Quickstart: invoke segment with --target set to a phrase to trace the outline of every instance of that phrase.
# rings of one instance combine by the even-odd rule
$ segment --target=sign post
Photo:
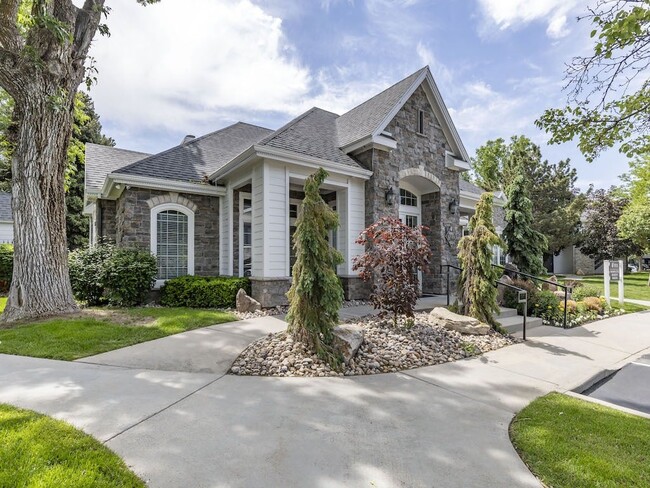
[[[610,289],[610,283],[614,281],[618,282],[618,300],[620,305],[624,305],[624,289],[623,266],[623,260],[614,261],[606,260],[604,262],[604,288],[605,296],[608,306],[611,306]]]

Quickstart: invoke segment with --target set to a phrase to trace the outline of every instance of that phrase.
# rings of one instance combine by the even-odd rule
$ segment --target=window
[[[424,126],[424,113],[423,109],[418,111],[417,132],[420,134],[424,134],[425,127]]]
[[[157,213],[156,224],[156,252],[158,267],[158,279],[163,280],[188,275],[189,248],[188,235],[188,216],[176,210],[166,210]]]
[[[400,204],[403,205],[408,206],[412,206],[416,207],[418,205],[417,200],[417,196],[411,192],[407,190],[403,189],[400,189]]]
[[[416,215],[405,215],[405,225],[409,227],[414,228],[418,226],[418,216]]]
[[[240,276],[250,277],[252,274],[252,198],[250,194],[241,192],[240,195],[240,209],[241,207],[239,226],[240,231],[239,244],[240,253],[239,254],[239,272]]]
[[[289,207],[289,217],[292,219],[294,219],[298,217],[298,204],[290,204]]]

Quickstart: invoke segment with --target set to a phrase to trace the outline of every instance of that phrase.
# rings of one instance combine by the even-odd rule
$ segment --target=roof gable
[[[248,124],[239,122],[232,125],[171,148],[167,150],[140,160],[128,166],[118,169],[115,173],[184,181],[202,181],[244,151],[270,134],[272,130]]]
[[[341,116],[337,121],[338,136],[342,149],[364,139],[370,137],[378,137],[385,129],[419,86],[423,87],[434,113],[440,124],[443,131],[455,154],[465,161],[469,161],[469,156],[462,142],[428,66],[421,69]]]
[[[273,147],[354,167],[360,167],[357,162],[340,149],[341,144],[338,139],[337,127],[336,123],[339,115],[314,107],[271,134],[260,142],[260,146]]]
[[[107,175],[112,172],[149,156],[149,154],[145,153],[116,148],[111,146],[99,145],[91,143],[85,143],[85,189],[86,193],[96,194],[100,193]]]

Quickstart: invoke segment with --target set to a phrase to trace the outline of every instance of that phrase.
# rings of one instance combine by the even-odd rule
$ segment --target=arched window
[[[400,205],[411,206],[415,207],[418,205],[417,200],[418,197],[413,193],[407,190],[400,188]]]
[[[176,204],[165,204],[152,208],[151,213],[151,252],[157,256],[158,269],[157,286],[161,285],[165,280],[194,273],[194,213],[186,207]]]

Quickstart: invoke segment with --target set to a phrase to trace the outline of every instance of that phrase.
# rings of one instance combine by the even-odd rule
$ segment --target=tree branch
[[[17,23],[18,11],[20,6],[21,0],[0,0],[0,44],[3,48],[12,50],[15,53],[19,52],[22,45],[22,38],[18,29]]]

